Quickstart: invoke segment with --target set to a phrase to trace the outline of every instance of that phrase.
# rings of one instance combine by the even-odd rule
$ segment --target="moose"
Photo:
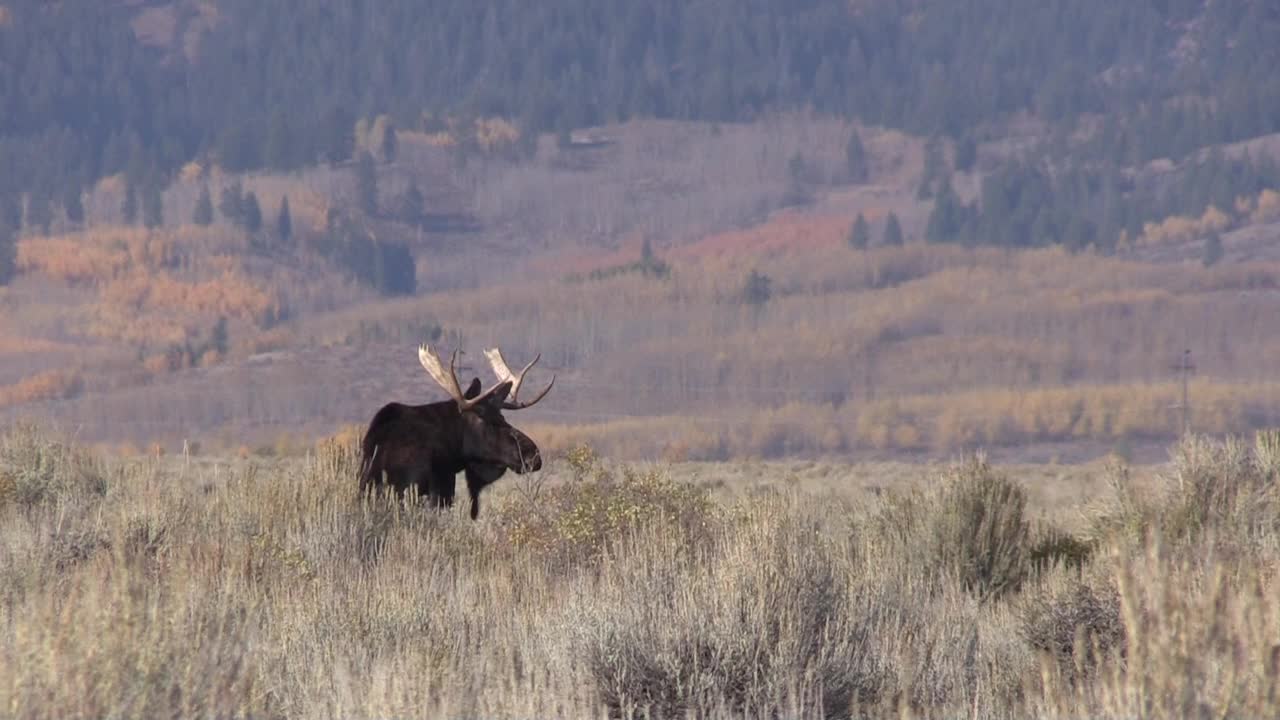
[[[360,491],[365,494],[391,487],[400,499],[411,486],[438,508],[453,505],[456,473],[464,471],[471,502],[470,517],[478,519],[480,491],[510,470],[520,474],[540,470],[542,462],[539,448],[527,435],[508,424],[501,411],[528,408],[543,399],[554,384],[556,376],[534,399],[521,403],[519,396],[526,373],[540,360],[540,353],[518,373],[512,373],[498,347],[483,352],[499,381],[482,393],[479,378],[474,379],[465,393],[461,390],[456,373],[458,350],[454,350],[447,369],[434,349],[422,344],[419,349],[419,361],[430,377],[451,397],[447,400],[421,405],[409,405],[393,402],[384,406],[374,415],[361,443]]]

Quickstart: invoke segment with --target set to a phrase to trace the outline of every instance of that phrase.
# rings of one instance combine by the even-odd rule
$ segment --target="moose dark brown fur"
[[[419,351],[419,359],[425,369],[453,399],[421,405],[391,403],[381,408],[371,421],[362,442],[361,490],[365,493],[391,487],[400,498],[412,487],[436,506],[448,507],[453,503],[457,472],[464,470],[471,502],[471,519],[479,517],[479,492],[510,469],[518,473],[539,471],[542,462],[538,447],[528,436],[508,424],[501,411],[527,408],[545,397],[553,382],[531,401],[522,404],[517,397],[525,374],[538,361],[537,357],[518,374],[510,371],[497,348],[485,352],[500,382],[482,393],[479,379],[474,380],[465,394],[460,391],[455,372],[457,354],[455,350],[447,371],[434,351],[424,345]]]

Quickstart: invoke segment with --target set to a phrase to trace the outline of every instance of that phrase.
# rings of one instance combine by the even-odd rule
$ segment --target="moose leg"
[[[404,470],[394,468],[388,469],[373,467],[363,472],[360,479],[360,492],[362,496],[371,497],[379,497],[394,490],[397,499],[402,500],[407,487],[412,484],[412,480]]]
[[[455,477],[456,473],[434,470],[425,474],[419,481],[420,492],[424,491],[431,498],[431,502],[434,507],[447,508],[453,505],[455,490]]]
[[[506,471],[505,467],[480,464],[475,464],[465,467],[465,477],[471,501],[470,515],[472,520],[477,520],[479,513],[480,506],[479,499],[481,490],[501,476]]]
[[[479,499],[481,490],[498,479],[506,472],[506,467],[499,465],[493,465],[476,463],[469,465],[465,468],[465,477],[471,501],[471,520],[477,520],[480,506]]]

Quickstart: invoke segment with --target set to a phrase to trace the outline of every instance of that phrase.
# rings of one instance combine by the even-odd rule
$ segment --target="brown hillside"
[[[311,249],[331,207],[345,208],[353,186],[349,167],[313,169],[299,175],[241,177],[271,219],[286,193],[295,212],[296,250],[264,251],[221,219],[206,230],[178,224],[151,231],[118,227],[120,183],[105,181],[86,200],[90,227],[21,240],[21,277],[0,299],[7,311],[0,329],[0,417],[47,417],[78,428],[86,440],[116,443],[295,444],[366,420],[385,401],[439,398],[413,360],[413,347],[441,331],[440,344],[463,347],[475,363],[479,349],[499,343],[515,361],[542,351],[544,367],[560,376],[553,398],[521,418],[553,449],[586,439],[619,454],[697,458],[831,454],[951,453],[962,447],[1050,447],[1066,443],[1089,452],[1167,442],[1179,428],[1180,389],[1170,365],[1189,347],[1198,369],[1191,396],[1193,428],[1206,432],[1233,432],[1279,421],[1271,360],[1280,349],[1280,259],[1272,257],[1276,200],[1266,193],[1226,209],[1225,260],[1208,269],[1199,262],[1197,231],[1218,216],[1157,222],[1118,256],[927,246],[917,241],[927,206],[914,198],[920,141],[864,129],[875,172],[868,185],[845,185],[839,176],[847,125],[799,115],[745,126],[639,122],[613,129],[591,164],[566,164],[554,144],[543,142],[531,162],[462,155],[433,137],[412,138],[396,163],[379,167],[380,194],[390,201],[414,176],[440,216],[469,217],[474,226],[414,230],[389,217],[353,218],[370,232],[409,243],[417,259],[419,294],[389,301],[352,282]],[[209,182],[215,198],[231,178],[196,166],[165,193],[166,218],[189,218],[200,182]],[[811,206],[777,209],[788,185],[788,158],[801,152],[815,184]],[[909,242],[902,248],[877,247],[889,211],[900,215]],[[873,248],[850,250],[844,240],[858,212],[872,223]],[[752,271],[769,277],[769,298],[752,306],[743,292]],[[646,237],[670,273],[648,275],[637,262]],[[214,353],[213,328],[219,317],[228,318],[228,347]]]

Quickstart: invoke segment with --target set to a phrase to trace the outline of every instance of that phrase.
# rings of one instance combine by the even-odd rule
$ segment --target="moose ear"
[[[480,379],[478,377],[473,379],[467,390],[464,394],[464,399],[468,400],[473,399],[480,394],[482,387]]]
[[[511,381],[505,381],[495,388],[492,392],[485,400],[485,402],[500,409],[507,398],[513,385]]]

